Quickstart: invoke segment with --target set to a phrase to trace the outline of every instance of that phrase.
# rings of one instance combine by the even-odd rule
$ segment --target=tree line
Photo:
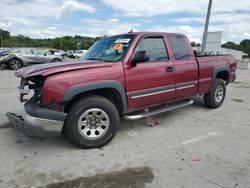
[[[237,44],[231,41],[227,42],[224,44],[222,44],[222,47],[231,49],[243,51],[244,53],[248,54],[248,57],[250,57],[250,39],[246,39],[242,40],[239,44]]]
[[[38,47],[51,48],[65,50],[84,49],[82,50],[87,49],[95,43],[95,41],[99,40],[100,38],[98,37],[94,37],[96,38],[81,36],[77,35],[73,37],[71,36],[67,36],[59,37],[52,39],[48,38],[42,39],[32,39],[26,36],[21,35],[15,36],[11,36],[9,31],[7,31],[0,29],[0,39],[1,47],[9,48],[14,47]]]

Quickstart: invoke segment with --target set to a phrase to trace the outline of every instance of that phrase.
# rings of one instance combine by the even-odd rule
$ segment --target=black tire
[[[8,65],[9,69],[13,70],[17,70],[23,67],[23,64],[21,60],[17,58],[12,58],[8,61]]]
[[[52,62],[61,62],[62,60],[58,58],[55,58],[50,61]]]
[[[65,129],[66,133],[71,141],[76,145],[84,149],[96,148],[100,148],[110,142],[116,134],[119,127],[120,119],[119,114],[114,104],[106,98],[98,96],[89,96],[91,97],[86,97],[74,103],[70,109],[65,122]],[[102,129],[102,120],[99,121],[99,125],[92,125],[93,120],[90,118],[96,117],[93,112],[92,117],[85,113],[90,113],[92,109],[95,110],[97,109],[102,111],[108,122],[106,129]],[[101,130],[101,129],[106,131],[101,132],[101,131],[97,134],[96,130]],[[86,125],[82,124],[85,119]],[[90,117],[85,118],[85,114]],[[90,127],[92,126],[97,126],[96,128]],[[101,137],[99,139],[98,137],[99,133]],[[97,138],[91,138],[91,136],[95,137],[96,136]],[[88,131],[91,133],[88,135]],[[79,125],[79,121],[81,122]],[[78,126],[82,126],[81,128]],[[92,135],[92,131],[94,132]]]
[[[204,102],[207,107],[212,108],[216,108],[220,107],[224,100],[226,95],[226,86],[224,80],[220,79],[216,79],[209,93],[205,94],[204,97]]]

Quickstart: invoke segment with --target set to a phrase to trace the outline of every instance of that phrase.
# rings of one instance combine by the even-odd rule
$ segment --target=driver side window
[[[135,49],[135,53],[139,51],[146,51],[146,53],[149,57],[149,62],[153,62],[166,61],[169,59],[168,56],[167,51],[165,46],[164,41],[162,37],[148,37],[141,40],[140,40]]]

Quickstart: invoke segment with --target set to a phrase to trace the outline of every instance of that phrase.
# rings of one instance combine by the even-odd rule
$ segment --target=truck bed
[[[219,54],[221,55],[206,56],[204,55],[200,56],[196,56],[199,68],[199,80],[200,86],[198,92],[198,94],[207,92],[209,88],[205,86],[210,85],[212,78],[213,80],[213,75],[211,78],[211,75],[215,74],[217,69],[223,68],[236,69],[236,66],[235,59],[232,55],[226,54]],[[235,75],[229,75],[228,74],[229,78],[228,82],[230,82],[234,79]]]

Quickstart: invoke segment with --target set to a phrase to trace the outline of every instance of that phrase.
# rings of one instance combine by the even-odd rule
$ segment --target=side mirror
[[[134,66],[138,65],[137,64],[137,63],[142,62],[150,61],[149,60],[150,58],[149,57],[146,53],[146,51],[140,51],[136,52],[136,53],[131,61],[131,64]]]

